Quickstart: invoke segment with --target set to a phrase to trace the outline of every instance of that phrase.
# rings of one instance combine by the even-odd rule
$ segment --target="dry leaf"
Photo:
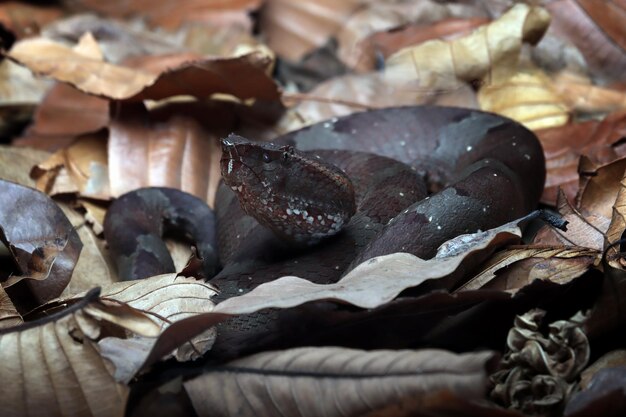
[[[392,300],[405,289],[417,286],[427,280],[446,277],[459,268],[465,258],[482,250],[488,251],[495,246],[502,245],[522,235],[518,224],[538,214],[534,213],[528,216],[495,229],[470,235],[464,235],[441,246],[450,248],[448,255],[425,260],[406,253],[399,253],[373,258],[358,266],[336,283],[325,285],[316,284],[294,276],[283,277],[260,285],[244,295],[230,298],[218,304],[210,314],[198,315],[178,322],[167,328],[159,338],[143,366],[148,366],[190,338],[232,316],[251,313],[270,308],[291,308],[311,301],[328,300],[337,301],[364,308],[374,308]]]
[[[290,60],[299,60],[307,53],[325,44],[329,38],[338,32],[349,16],[357,10],[364,0],[347,0],[339,2],[328,0],[301,0],[296,2],[288,0],[266,0],[262,10],[260,23],[262,32],[270,48],[280,55]]]
[[[600,370],[610,368],[621,366],[626,366],[626,350],[613,350],[597,359],[594,363],[588,366],[581,374],[581,379],[580,384],[582,389],[587,389],[594,375],[598,373]]]
[[[32,4],[14,1],[8,1],[0,3],[0,22],[6,29],[11,31],[18,38],[29,37],[37,34],[42,27],[51,22],[61,17],[63,13],[61,9],[55,5],[51,5],[47,4],[41,5]]]
[[[4,145],[0,145],[0,178],[9,181],[15,182],[19,184],[31,187],[35,187],[35,183],[30,177],[30,171],[32,167],[42,162],[51,155],[47,152],[35,149],[13,147]]]
[[[599,371],[593,378],[587,389],[576,393],[565,407],[564,416],[569,417],[584,417],[594,415],[606,417],[619,417],[623,416],[626,409],[626,392],[624,388],[626,385],[626,367],[620,366],[621,367],[610,368]]]
[[[30,323],[0,331],[3,359],[0,371],[3,380],[12,382],[3,384],[0,392],[4,399],[0,407],[0,415],[9,416],[38,415],[44,410],[46,414],[64,416],[84,415],[105,416],[123,416],[129,388],[114,381],[111,364],[101,357],[95,342],[102,330],[100,323],[84,309],[97,303],[98,292],[92,292],[81,300],[60,312]]]
[[[497,253],[482,266],[482,271],[469,280],[454,292],[481,289],[490,289],[510,292],[514,294],[521,289],[530,284],[535,280],[544,280],[562,285],[569,282],[578,277],[588,270],[590,266],[599,261],[600,252],[596,250],[585,248],[556,246],[552,247],[524,246],[526,247],[511,247]]]
[[[23,323],[22,317],[17,310],[6,292],[4,288],[0,287],[0,329],[4,329],[12,327]]]
[[[149,0],[113,0],[104,3],[96,0],[75,0],[68,3],[77,8],[83,10],[91,10],[99,14],[123,18],[134,16],[141,16],[148,20],[152,25],[168,28],[175,28],[188,21],[193,21],[213,23],[222,21],[224,25],[235,23],[247,23],[247,13],[257,9],[263,1],[259,0],[187,0],[182,2],[172,3],[167,2],[156,4]]]
[[[6,181],[0,181],[0,205],[3,209],[0,213],[0,233],[3,242],[9,249],[18,269],[18,274],[10,277],[4,282],[4,287],[23,281],[20,285],[27,286],[35,300],[40,303],[58,296],[66,286],[70,279],[82,248],[82,244],[73,226],[55,203],[43,193],[30,188]],[[14,213],[21,213],[17,217]]]
[[[541,70],[534,68],[520,69],[518,65],[510,76],[501,75],[492,77],[489,83],[481,88],[478,94],[478,99],[481,110],[494,112],[513,119],[523,124],[531,130],[551,128],[565,124],[569,118],[569,110],[562,98],[552,87],[552,82]]]
[[[408,89],[455,88],[462,81],[471,82],[484,79],[488,84],[493,79],[503,79],[501,73],[510,74],[511,69],[516,67],[520,51],[523,43],[537,43],[549,25],[550,17],[544,8],[532,7],[518,2],[513,8],[492,23],[481,27],[468,36],[450,41],[432,40],[410,48],[402,49],[387,59],[385,72],[390,81]]]
[[[212,204],[221,177],[219,163],[221,152],[217,135],[206,130],[191,118],[181,115],[173,117],[166,122],[155,120],[146,124],[148,115],[142,109],[134,113],[124,113],[111,122],[108,144],[109,178],[112,195],[116,197],[135,189],[148,186],[164,186],[182,189]]]
[[[626,93],[609,88],[593,85],[590,79],[567,72],[558,75],[555,79],[553,85],[555,90],[566,102],[571,109],[581,112],[594,113],[607,112],[614,111],[626,108]]]
[[[488,370],[494,367],[494,353],[487,351],[458,355],[443,350],[393,351],[363,351],[329,347],[325,348],[306,348],[262,353],[234,361],[220,367],[208,368],[204,374],[184,383],[187,392],[199,416],[255,416],[259,415],[272,416],[297,415],[353,416],[364,415],[408,398],[424,399],[443,391],[468,400],[481,400],[485,394]],[[424,412],[422,401],[415,401],[413,411]]]
[[[50,158],[36,166],[33,170],[32,175],[37,181],[37,188],[50,195],[69,193],[77,193],[84,197],[106,200],[110,198],[110,191],[108,169],[106,137],[102,134],[86,134],[76,139],[71,145],[56,152]]]
[[[15,44],[9,53],[9,57],[35,72],[72,85],[84,92],[117,100],[130,99],[137,101],[148,99],[158,100],[178,95],[189,95],[205,99],[215,93],[229,94],[242,100],[249,99],[278,100],[279,94],[277,86],[266,73],[273,63],[272,58],[263,52],[254,52],[234,58],[201,58],[193,54],[184,54],[137,59],[125,66],[111,64],[94,57],[93,50],[85,54],[83,37],[78,46],[73,49],[65,45],[43,38],[36,38],[22,41]]]

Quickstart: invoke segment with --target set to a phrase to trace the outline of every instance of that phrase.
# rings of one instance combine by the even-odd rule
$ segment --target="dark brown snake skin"
[[[371,111],[322,122],[277,138],[268,151],[288,152],[291,145],[313,160],[318,159],[331,163],[344,173],[354,184],[356,212],[339,233],[312,246],[294,244],[299,232],[289,227],[282,239],[244,212],[234,192],[239,185],[232,177],[236,172],[262,170],[270,164],[263,155],[263,145],[256,145],[247,152],[244,139],[232,136],[227,139],[222,167],[229,186],[221,184],[216,199],[217,242],[222,268],[210,281],[221,290],[216,301],[245,293],[262,283],[287,275],[295,275],[319,283],[333,283],[358,263],[372,257],[397,252],[408,252],[424,258],[432,257],[441,243],[457,235],[495,227],[525,214],[537,206],[546,179],[542,148],[533,133],[509,119],[474,110],[441,107],[415,106]],[[160,238],[164,222],[194,239],[202,257],[215,259],[212,213],[196,200],[179,191],[158,188],[140,190],[124,195],[109,208],[105,222],[105,236],[125,278],[134,279],[171,271],[171,261]],[[232,320],[221,326],[215,350],[238,352],[248,337],[263,337],[263,331],[275,331],[272,311]],[[306,170],[284,176],[275,188],[296,178],[322,195],[330,192],[310,179],[316,176]],[[311,224],[323,218],[321,213],[296,213],[283,207],[274,209],[278,219],[303,216],[300,224]],[[266,211],[264,223],[276,222],[271,213]],[[205,274],[210,277],[214,267],[205,265]],[[285,234],[292,235],[292,242],[285,243]],[[426,197],[426,189],[437,192]]]

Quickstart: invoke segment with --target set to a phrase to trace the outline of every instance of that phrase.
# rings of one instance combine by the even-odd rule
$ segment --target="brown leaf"
[[[597,113],[614,111],[626,108],[626,94],[620,91],[595,85],[587,78],[565,72],[558,75],[554,81],[553,86],[555,90],[566,102],[571,109],[581,112],[592,113]]]
[[[153,25],[168,28],[175,28],[187,21],[211,22],[216,21],[224,21],[225,25],[234,21],[241,23],[247,20],[247,13],[258,8],[262,2],[261,0],[223,0],[219,1],[209,0],[188,0],[174,4],[166,3],[156,4],[149,0],[115,0],[104,3],[96,0],[75,0],[70,3],[76,8],[91,10],[99,14],[123,18],[134,16],[141,16],[145,18]]]
[[[301,0],[296,3],[289,0],[266,0],[260,18],[261,31],[264,35],[270,48],[289,60],[299,60],[307,53],[326,43],[329,38],[338,32],[349,16],[357,10],[362,5],[362,0],[348,0],[339,2],[327,0]]]
[[[491,80],[504,78],[502,74],[510,75],[511,69],[516,67],[523,43],[536,43],[548,27],[550,16],[544,8],[530,6],[518,2],[513,8],[496,20],[479,28],[469,35],[452,41],[431,40],[411,48],[402,49],[387,59],[385,72],[390,81],[410,89],[423,88],[453,88],[463,82],[471,82],[484,79],[488,84]]]
[[[29,174],[32,167],[48,158],[51,155],[47,152],[35,149],[13,147],[4,145],[0,145],[0,178],[30,187],[35,187],[35,182],[31,179]]]
[[[0,287],[0,329],[9,328],[23,323],[22,317],[16,309],[13,303],[4,289],[5,288]]]
[[[494,112],[511,118],[523,124],[530,129],[544,129],[563,125],[569,120],[569,110],[561,96],[557,94],[552,85],[552,81],[540,70],[533,67],[525,68],[518,65],[510,69],[512,73],[510,76],[503,75],[493,76],[488,84],[480,89],[478,96],[481,110]]]
[[[495,254],[482,268],[482,271],[458,288],[455,292],[479,289],[491,289],[515,293],[535,280],[542,280],[560,284],[564,284],[582,275],[588,268],[599,260],[600,251],[586,248],[558,246],[554,247],[536,246],[527,246],[517,247],[513,246]]]
[[[0,229],[3,241],[10,251],[18,269],[18,274],[9,278],[5,284],[5,288],[20,281],[27,286],[38,303],[54,298],[61,293],[69,281],[83,245],[74,228],[56,204],[44,194],[30,188],[5,181],[0,181],[0,205],[4,208],[0,213]]]
[[[136,59],[125,66],[110,64],[95,55],[91,45],[89,52],[85,52],[86,39],[93,38],[88,33],[74,49],[53,41],[42,38],[29,39],[16,43],[7,56],[39,74],[49,76],[56,80],[66,82],[87,93],[119,100],[129,99],[139,101],[147,99],[158,100],[178,95],[189,95],[201,98],[205,98],[217,93],[228,94],[243,100],[252,98],[276,101],[279,97],[278,87],[266,73],[273,64],[272,58],[261,52],[254,52],[234,58],[201,58],[193,54],[183,54]]]
[[[578,184],[579,180],[578,169],[580,156],[585,155],[590,161],[599,166],[612,162],[626,154],[626,148],[618,143],[626,133],[625,112],[616,112],[607,116],[600,122],[594,120],[577,123],[573,122],[564,126],[537,131],[537,135],[543,146],[546,159],[547,172],[546,187],[541,200],[546,203],[555,204],[557,195],[557,188],[562,188],[569,199],[573,201],[579,189]]]
[[[605,21],[609,19],[619,21],[619,13],[605,14],[606,10],[611,8],[620,9],[614,2],[600,2],[580,0],[559,0],[547,2],[546,7],[550,12],[553,18],[550,31],[560,38],[566,39],[577,47],[582,54],[588,66],[588,70],[593,74],[594,78],[599,78],[606,82],[623,80],[623,69],[626,64],[626,55],[625,50],[607,36],[603,26]],[[592,19],[599,17],[597,23]],[[586,9],[595,9],[591,13]],[[623,23],[619,27],[623,29]]]
[[[0,342],[3,347],[3,359],[0,371],[3,380],[12,382],[3,384],[0,393],[5,399],[0,406],[0,414],[7,416],[39,415],[44,409],[46,414],[63,416],[80,415],[123,416],[128,388],[115,382],[110,364],[100,355],[95,340],[99,337],[102,330],[101,325],[85,308],[98,304],[96,292],[92,292],[80,301],[60,312],[30,323],[0,331]]]
[[[400,351],[362,351],[328,347],[324,348],[305,348],[263,353],[231,362],[223,366],[208,369],[205,374],[183,383],[199,416],[224,416],[236,414],[242,416],[265,415],[269,416],[300,415],[304,409],[313,415],[340,416],[362,415],[390,405],[407,398],[426,398],[444,391],[469,400],[481,400],[486,388],[486,371],[494,365],[494,353],[487,351],[458,355],[442,350]],[[413,411],[423,412],[422,401],[416,401]]]
[[[357,10],[347,21],[336,36],[339,43],[338,55],[340,59],[350,67],[362,70],[373,70],[375,60],[374,49],[368,46],[370,36],[392,29],[397,29],[409,24],[420,24],[418,35],[414,29],[411,37],[405,41],[404,46],[408,47],[430,39],[442,38],[478,25],[459,24],[460,18],[455,26],[448,23],[447,19],[481,16],[481,24],[487,21],[485,11],[474,5],[469,5],[458,4],[453,6],[449,4],[441,4],[430,0],[416,3],[406,2],[372,2]],[[390,53],[401,48],[396,46],[389,49]],[[391,54],[387,52],[386,57]]]
[[[219,165],[221,153],[216,134],[206,130],[191,118],[183,115],[175,116],[165,122],[156,120],[146,125],[147,112],[138,109],[136,113],[122,112],[120,116],[111,122],[108,146],[109,176],[112,196],[119,196],[134,189],[147,186],[165,186],[182,189],[212,204],[221,177]]]
[[[626,350],[613,350],[613,351],[606,353],[589,366],[582,372],[580,384],[582,389],[588,389],[592,378],[600,371],[603,369],[612,368],[620,366],[626,366]]]

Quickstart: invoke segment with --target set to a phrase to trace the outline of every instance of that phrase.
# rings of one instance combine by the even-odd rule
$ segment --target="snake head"
[[[231,133],[222,143],[221,171],[224,182],[236,193],[243,210],[283,239],[300,244],[309,245],[317,243],[324,238],[338,233],[356,211],[355,197],[352,183],[345,173],[333,165],[324,162],[314,156],[298,151],[291,146],[252,142]]]

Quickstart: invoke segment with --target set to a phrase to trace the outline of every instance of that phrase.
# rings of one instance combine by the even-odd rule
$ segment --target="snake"
[[[502,116],[473,109],[435,106],[408,106],[371,110],[322,121],[280,136],[270,142],[254,141],[232,134],[221,140],[222,154],[220,165],[222,180],[217,192],[214,211],[202,200],[177,189],[158,187],[141,188],[122,195],[111,204],[104,220],[104,234],[121,279],[139,279],[174,271],[174,265],[162,238],[173,233],[193,241],[197,255],[203,262],[199,274],[219,289],[216,302],[246,293],[261,284],[286,275],[294,275],[319,284],[333,283],[361,263],[378,256],[400,252],[410,253],[424,259],[432,258],[441,244],[454,237],[496,227],[526,214],[536,207],[542,194],[546,174],[543,150],[536,136],[521,124]],[[222,325],[216,342],[225,350],[237,351],[243,334],[259,335],[272,327],[272,312],[236,318]]]

